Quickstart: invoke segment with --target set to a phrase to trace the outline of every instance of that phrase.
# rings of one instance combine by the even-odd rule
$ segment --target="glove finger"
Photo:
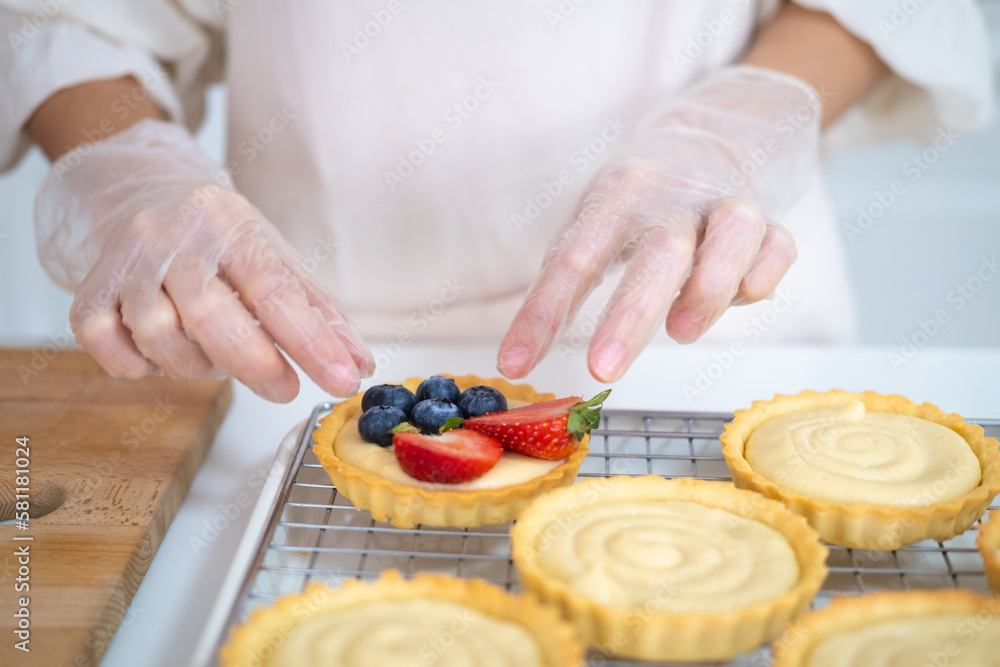
[[[599,189],[587,196],[577,217],[545,259],[541,270],[501,343],[497,366],[502,375],[513,378],[524,377],[544,357],[561,328],[600,280],[607,267],[621,251],[628,231],[627,212],[627,198],[621,191]]]
[[[375,361],[371,351],[353,324],[344,313],[339,303],[330,295],[315,280],[303,280],[302,284],[310,304],[319,310],[330,329],[335,332],[350,355],[361,377],[371,377],[375,370]]]
[[[753,206],[739,199],[727,198],[717,203],[709,215],[703,239],[697,251],[690,274],[669,311],[666,324],[669,335],[680,343],[693,342],[707,330],[729,306],[739,287],[741,280],[750,268],[761,246],[767,226],[764,216]]]
[[[761,247],[752,265],[740,283],[736,296],[731,305],[746,305],[771,297],[781,280],[795,261],[797,254],[795,243],[790,232],[783,227],[774,223],[769,223]]]
[[[103,274],[99,263],[84,280],[77,291],[69,313],[70,324],[78,343],[113,377],[135,379],[158,372],[157,367],[143,355],[134,343],[131,333],[122,321],[118,302],[119,288],[112,282],[97,278]]]
[[[184,330],[189,337],[198,343],[206,356],[217,366],[235,377],[257,394],[268,400],[282,403],[290,401],[298,394],[299,382],[296,373],[277,348],[271,336],[260,327],[235,293],[217,276],[206,271],[180,263],[170,268],[164,278],[164,288],[179,313]]]
[[[677,224],[663,227],[651,227],[639,240],[638,247],[610,301],[591,341],[588,354],[588,364],[591,374],[600,381],[611,382],[620,378],[639,354],[662,321],[673,298],[676,294],[689,270],[697,239],[695,224]]]
[[[280,259],[273,245],[262,236],[259,226],[235,237],[222,269],[231,286],[238,292],[242,301],[285,352],[321,387],[335,396],[345,397],[355,394],[360,386],[360,375],[350,352],[325,319],[323,313],[309,302],[309,298],[298,279]]]
[[[268,222],[264,221],[266,235],[274,244],[280,258],[286,266],[303,268],[291,268],[306,294],[309,303],[320,311],[329,327],[336,333],[350,354],[361,377],[369,377],[375,372],[375,362],[372,353],[353,324],[347,317],[339,303],[312,275],[303,265],[301,257],[292,247]]]
[[[213,371],[213,364],[197,343],[189,339],[181,324],[181,320],[174,303],[161,287],[149,298],[125,291],[122,295],[121,319],[131,332],[134,343],[146,358],[154,362],[170,377],[177,379],[199,379],[208,376]]]

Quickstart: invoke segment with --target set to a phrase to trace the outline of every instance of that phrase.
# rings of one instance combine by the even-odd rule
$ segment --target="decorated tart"
[[[840,597],[822,610],[811,612],[790,626],[781,638],[772,645],[773,667],[882,667],[935,665],[989,667],[1000,667],[1000,598],[984,596],[961,590],[936,590],[875,593],[858,597]]]
[[[632,477],[593,478],[540,496],[519,517],[511,531],[512,555],[523,588],[556,605],[576,626],[584,640],[607,655],[657,661],[697,661],[724,660],[776,637],[788,621],[803,612],[825,579],[827,551],[806,521],[775,501],[725,483],[684,478],[669,480],[656,476]]]
[[[980,524],[976,544],[983,561],[985,573],[990,586],[995,592],[1000,593],[1000,509],[995,509],[989,513],[989,520]]]
[[[399,385],[378,385],[335,406],[314,433],[314,452],[336,486],[359,509],[368,509],[376,521],[387,521],[404,529],[417,525],[469,527],[509,521],[540,492],[572,483],[586,455],[590,429],[597,425],[605,392],[588,402],[575,397],[556,400],[553,394],[540,394],[527,384],[515,384],[496,378],[434,376],[428,379],[412,378]]]
[[[579,667],[584,652],[575,631],[552,610],[525,596],[515,596],[481,580],[464,580],[441,574],[421,574],[407,581],[392,569],[371,584],[352,580],[335,589],[316,583],[308,585],[302,593],[281,597],[274,606],[256,609],[243,624],[234,629],[220,656],[221,667],[300,667],[308,665],[335,665],[339,667],[406,667],[432,664],[438,667]]]
[[[826,542],[846,547],[883,550],[894,550],[925,539],[946,540],[967,530],[981,517],[1000,488],[1000,455],[996,438],[987,438],[982,428],[927,403],[918,405],[900,396],[832,390],[824,393],[805,391],[793,396],[778,395],[771,401],[755,401],[750,409],[738,410],[721,437],[723,453],[735,484],[781,501],[808,519]]]

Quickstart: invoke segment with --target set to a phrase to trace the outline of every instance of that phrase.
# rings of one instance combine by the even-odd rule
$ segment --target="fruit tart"
[[[727,483],[682,478],[669,480],[656,476],[630,477],[592,478],[538,497],[519,517],[511,531],[512,553],[522,587],[561,609],[591,646],[606,654],[634,659],[676,662],[725,660],[776,637],[788,621],[804,611],[826,577],[826,549],[806,521],[777,502]]]
[[[1000,598],[984,596],[961,590],[914,591],[874,593],[857,597],[839,597],[822,610],[811,612],[790,626],[779,640],[772,645],[773,667],[836,667],[951,666],[1000,667]]]
[[[608,391],[587,402],[575,397],[556,400],[554,395],[538,393],[528,384],[514,384],[498,378],[434,376],[426,379],[412,378],[398,385],[378,385],[336,405],[314,433],[314,452],[338,490],[360,509],[369,510],[376,521],[388,521],[398,527],[408,528],[417,525],[468,527],[510,521],[535,496],[551,488],[572,484],[586,455],[590,429],[599,423],[600,406]]]
[[[340,667],[409,667],[413,665],[505,667],[579,667],[584,652],[572,627],[560,618],[554,609],[544,607],[527,596],[515,596],[481,580],[464,580],[442,574],[421,574],[407,581],[392,569],[370,584],[351,579],[335,590],[318,583],[309,584],[302,593],[281,597],[274,606],[254,610],[246,622],[234,629],[220,656],[221,667],[299,667],[309,665],[336,665]]]
[[[928,403],[919,405],[900,396],[832,390],[824,393],[805,391],[793,396],[778,395],[771,401],[755,401],[749,409],[738,410],[721,437],[723,454],[735,484],[781,501],[807,518],[826,542],[846,547],[889,551],[926,539],[942,541],[968,530],[985,511],[1000,489],[1000,455],[996,438],[986,438],[983,429]]]

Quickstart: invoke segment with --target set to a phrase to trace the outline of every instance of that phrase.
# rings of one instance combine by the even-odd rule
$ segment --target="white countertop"
[[[294,425],[309,416],[313,406],[330,398],[305,378],[299,398],[287,405],[271,405],[237,384],[233,405],[199,474],[162,544],[102,665],[106,667],[176,667],[188,664],[230,565],[279,442]],[[888,353],[901,354],[896,348],[754,345],[738,356],[727,355],[726,346],[650,346],[621,381],[617,382],[605,407],[623,409],[730,411],[776,393],[794,393],[800,390],[839,388],[902,394],[917,402],[928,401],[968,417],[1000,417],[1000,348],[924,348],[904,364],[892,365]],[[395,382],[405,378],[445,372],[496,376],[494,345],[412,345],[378,372],[373,382]],[[551,355],[525,381],[560,395],[593,395],[603,387],[586,373],[585,349]],[[208,525],[223,526],[217,534]]]

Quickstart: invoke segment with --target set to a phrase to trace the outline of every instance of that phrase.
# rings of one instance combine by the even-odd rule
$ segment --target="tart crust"
[[[773,667],[803,667],[812,650],[824,640],[834,635],[861,629],[875,622],[940,615],[976,615],[984,612],[993,615],[1000,615],[1000,598],[980,595],[968,590],[917,590],[875,593],[858,596],[843,596],[835,598],[827,607],[807,614],[789,626],[779,639],[772,644]]]
[[[564,615],[574,623],[585,641],[605,654],[641,660],[672,661],[698,661],[723,660],[752,649],[778,635],[787,622],[803,612],[820,587],[827,574],[825,563],[828,551],[805,520],[777,502],[734,487],[730,483],[681,478],[669,480],[653,475],[638,477],[623,476],[588,479],[569,488],[556,490],[536,499],[521,515],[511,531],[512,553],[522,587],[561,609]],[[538,563],[537,542],[555,516],[573,517],[591,507],[618,501],[643,501],[650,500],[684,500],[720,509],[762,523],[783,535],[794,551],[800,566],[799,580],[790,589],[774,597],[737,609],[721,612],[669,612],[604,605],[547,576]]]
[[[976,544],[983,561],[985,574],[989,585],[994,591],[1000,593],[1000,509],[995,509],[988,514],[988,521],[979,523],[978,534]]]
[[[467,527],[506,522],[513,519],[537,495],[549,489],[572,484],[588,450],[589,435],[585,436],[565,461],[546,473],[526,481],[498,488],[465,490],[430,489],[398,483],[348,464],[336,455],[333,446],[342,427],[360,413],[363,391],[336,405],[331,413],[319,421],[319,428],[312,434],[315,444],[313,450],[339,492],[351,500],[357,509],[370,511],[374,520],[409,529],[416,525]],[[461,390],[478,385],[492,386],[502,392],[506,398],[535,403],[555,399],[555,394],[537,392],[530,385],[511,383],[501,378],[485,379],[474,375],[456,376],[444,375],[453,379]],[[401,384],[415,392],[423,378],[411,378]]]
[[[419,574],[409,580],[404,579],[397,570],[386,570],[375,582],[347,581],[335,590],[321,583],[311,583],[302,592],[283,596],[273,606],[254,609],[246,621],[233,630],[227,643],[220,651],[220,667],[244,667],[261,664],[260,657],[274,649],[275,639],[287,637],[303,619],[303,609],[313,613],[336,612],[380,602],[422,599],[432,599],[463,605],[491,617],[521,626],[534,639],[547,667],[578,667],[583,657],[583,647],[574,630],[553,610],[524,595],[513,595],[480,579],[462,579],[442,574]]]
[[[737,410],[733,421],[727,424],[720,438],[726,462],[736,487],[752,490],[785,503],[792,510],[806,517],[826,542],[844,547],[875,550],[893,550],[927,539],[944,541],[964,532],[980,518],[1000,489],[1000,456],[997,439],[986,437],[982,427],[968,423],[959,415],[946,413],[930,403],[917,404],[899,395],[884,395],[869,391],[857,393],[836,389],[825,392],[803,391],[796,395],[777,395],[771,400],[754,401],[750,408]],[[772,418],[792,412],[807,411],[836,405],[848,400],[860,400],[868,411],[909,415],[945,426],[965,439],[980,464],[981,476],[979,485],[967,493],[954,499],[919,507],[905,507],[868,503],[840,503],[812,498],[792,491],[756,473],[743,456],[746,442],[757,427]]]

